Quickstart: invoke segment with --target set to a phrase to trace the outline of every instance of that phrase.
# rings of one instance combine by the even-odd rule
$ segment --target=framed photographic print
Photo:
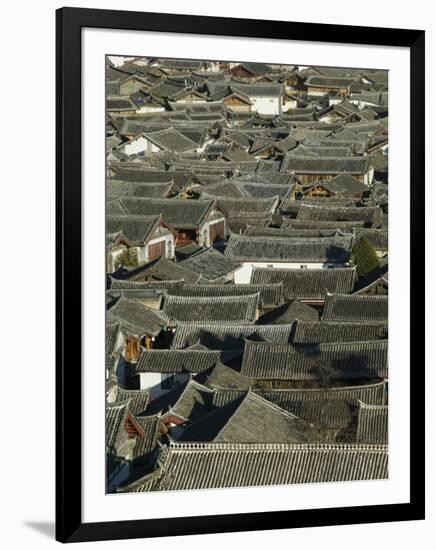
[[[68,542],[424,519],[424,214],[424,31],[64,8],[57,11],[57,540]]]

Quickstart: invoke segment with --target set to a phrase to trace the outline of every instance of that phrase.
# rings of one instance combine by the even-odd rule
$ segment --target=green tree
[[[127,248],[123,253],[118,259],[115,266],[116,270],[120,265],[122,265],[126,267],[134,267],[138,266],[138,254],[136,249],[134,248]]]
[[[375,269],[380,265],[375,249],[369,240],[365,237],[361,237],[354,244],[352,252],[351,261],[356,265],[358,277],[363,277]]]

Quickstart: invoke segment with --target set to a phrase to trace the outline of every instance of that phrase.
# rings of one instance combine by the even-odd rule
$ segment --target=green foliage
[[[356,241],[353,247],[351,259],[354,264],[356,265],[358,277],[363,277],[375,269],[380,265],[375,249],[369,240],[365,237],[362,237]]]
[[[134,248],[129,248],[119,257],[117,262],[118,264],[116,268],[120,266],[121,265],[128,267],[134,267],[138,266],[138,257],[137,250]]]

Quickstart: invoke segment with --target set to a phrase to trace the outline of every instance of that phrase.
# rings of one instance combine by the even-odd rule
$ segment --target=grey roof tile
[[[127,336],[131,336],[140,337],[145,334],[156,336],[167,326],[167,320],[163,314],[151,309],[140,303],[134,300],[121,296],[114,306],[111,307],[107,313],[107,323],[120,322],[123,330]]]
[[[203,417],[184,430],[179,441],[189,441],[227,443],[302,443],[308,441],[307,430],[308,426],[294,415],[249,390],[241,396]]]
[[[203,221],[206,215],[213,206],[213,201],[173,199],[160,199],[138,198],[127,197],[120,200],[120,201],[127,214],[132,214],[149,216],[154,215],[161,215],[164,220],[175,228],[191,228],[198,227]]]
[[[189,323],[183,324],[181,323],[177,325],[175,336],[172,345],[173,349],[181,349],[194,344],[199,341],[211,349],[226,349],[235,350],[244,348],[246,338],[254,337],[274,342],[289,342],[292,328],[292,324],[286,325],[257,325],[247,324],[243,325],[225,324],[224,323],[215,325],[209,324],[200,325]]]
[[[237,323],[235,324],[255,322],[257,316],[257,312],[259,305],[259,293],[256,294],[232,296],[201,297],[197,296],[176,296],[167,294],[164,298],[162,309],[166,317],[173,323],[185,322],[196,323]]]
[[[366,379],[387,378],[387,339],[367,342],[326,343],[305,345],[275,344],[267,342],[246,342],[243,357],[241,373],[250,378],[258,380],[315,380]]]
[[[220,350],[210,350],[206,348],[200,349],[197,347],[182,349],[155,349],[143,350],[135,367],[135,372],[138,373],[152,372],[157,373],[170,373],[172,374],[185,372],[196,373],[202,372],[207,369],[215,365],[221,356]]]
[[[313,444],[292,445],[282,444],[228,444],[218,443],[198,444],[177,443],[161,450],[161,468],[156,474],[145,477],[126,487],[125,492],[137,492],[163,490],[185,490],[213,488],[277,485],[377,479],[386,479],[388,475],[388,450],[386,446]]]
[[[267,284],[261,284],[246,284],[242,285],[228,284],[187,284],[181,285],[173,290],[169,290],[168,294],[182,296],[214,297],[235,296],[240,296],[260,293],[259,303],[262,307],[269,308],[280,306],[283,302],[283,286],[281,283]]]
[[[233,260],[243,262],[250,262],[262,261],[331,263],[343,263],[348,261],[351,253],[353,238],[349,236],[337,236],[330,238],[291,238],[259,237],[231,234],[225,252],[226,257]]]
[[[346,321],[386,323],[388,319],[388,296],[367,296],[353,295],[334,294],[327,295],[322,316],[322,321]]]
[[[342,342],[351,342],[377,340],[377,339],[384,340],[388,338],[388,323],[382,323],[343,322],[331,321],[313,322],[301,321],[297,321],[293,341],[296,344],[308,344]]]
[[[252,273],[250,283],[259,285],[283,282],[283,291],[286,298],[291,299],[295,298],[300,299],[323,300],[327,292],[333,292],[347,294],[352,292],[356,278],[356,272],[354,268],[316,269],[290,269],[268,268],[255,268]]]
[[[325,157],[311,156],[299,157],[291,152],[285,154],[281,167],[281,171],[293,172],[296,174],[318,174],[323,175],[345,173],[360,175],[366,174],[369,170],[370,156],[356,157]]]
[[[359,405],[359,409],[357,433],[357,443],[382,444],[388,444],[388,405],[382,405],[370,404],[360,401]]]
[[[219,282],[221,280],[225,280],[230,275],[240,266],[240,263],[224,255],[214,248],[207,248],[189,257],[178,264],[185,267],[201,276],[202,280]]]

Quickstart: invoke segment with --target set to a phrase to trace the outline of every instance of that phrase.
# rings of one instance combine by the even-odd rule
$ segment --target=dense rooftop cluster
[[[386,71],[172,59],[111,57],[106,60],[106,142],[107,146],[106,227],[107,314],[106,319],[106,435],[108,492],[134,492],[387,478],[388,402],[388,80]]]

